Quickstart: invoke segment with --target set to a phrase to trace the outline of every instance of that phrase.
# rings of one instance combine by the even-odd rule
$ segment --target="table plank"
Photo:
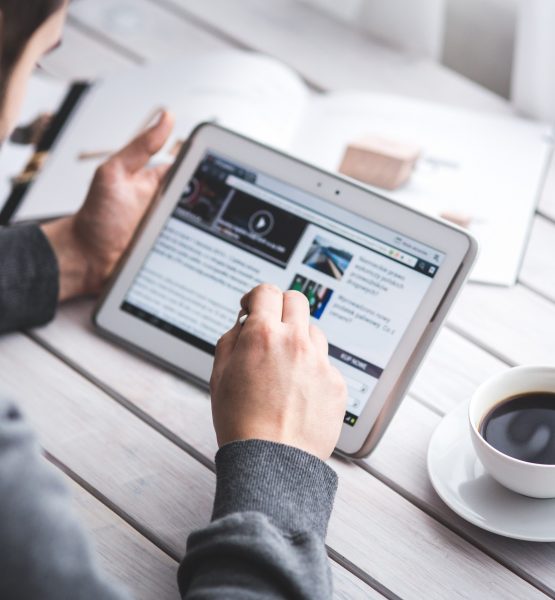
[[[441,417],[434,414],[412,398],[406,398],[385,435],[374,453],[363,461],[373,474],[378,474],[386,480],[393,483],[396,489],[400,490],[425,510],[463,535],[500,560],[510,568],[532,582],[551,596],[555,598],[555,544],[525,542],[509,539],[486,532],[468,523],[454,513],[442,502],[433,489],[427,474],[426,459],[429,440]]]
[[[127,523],[66,475],[66,479],[72,490],[76,508],[93,540],[96,553],[105,572],[117,582],[126,586],[132,592],[134,600],[176,600],[179,596],[177,584],[177,573],[178,563],[141,535]],[[331,564],[334,580],[334,598],[341,600],[354,600],[358,598],[369,600],[383,600],[383,596],[332,560]]]
[[[478,597],[485,592],[487,582],[494,581],[501,597],[516,597],[520,594],[536,595],[536,591],[496,562],[480,552],[356,466],[333,459],[332,463],[340,475],[340,486],[328,538],[331,547],[401,597],[417,597],[417,590],[426,590],[431,574],[428,569],[434,569],[435,591],[429,590],[430,597],[443,598],[460,590],[461,597]],[[85,304],[79,303],[63,308],[57,321],[35,334],[62,354],[72,358],[77,367],[114,390],[116,397],[122,397],[150,419],[160,420],[161,430],[170,432],[211,459],[215,450],[208,399],[204,392],[168,373],[156,376],[157,368],[101,339],[91,335],[87,323],[71,327],[65,317],[66,313],[86,318],[86,314],[75,309]],[[409,581],[397,576],[410,563],[415,574]],[[149,380],[156,381],[157,395],[153,400],[145,389]],[[408,531],[412,544],[392,544],[390,540],[401,540]],[[466,583],[469,573],[473,583],[469,588]],[[161,409],[157,407],[157,398],[163,398]],[[380,519],[370,519],[368,515],[380,515]],[[190,419],[179,417],[185,412]]]
[[[198,409],[199,402],[208,402],[207,395],[202,391],[181,382],[171,374],[163,373],[156,377],[157,368],[136,357],[131,356],[114,348],[110,353],[104,345],[111,346],[109,342],[95,338],[95,347],[81,356],[81,360],[100,375],[104,377],[109,373],[98,373],[98,369],[104,367],[123,376],[125,383],[124,387],[134,386],[135,393],[144,392],[147,401],[155,389],[171,389],[171,394],[164,394],[164,401],[156,418],[164,420],[169,419],[182,401],[187,404],[186,412],[196,408],[192,420],[198,423],[203,411]],[[429,411],[420,407],[415,416],[414,411],[405,419],[402,412],[396,418],[374,457],[378,456],[378,462],[385,457],[387,468],[380,471],[383,475],[399,484],[403,484],[418,498],[425,497],[424,491],[430,490],[424,466],[425,452],[429,436],[438,419]],[[68,349],[70,353],[86,348],[87,344],[84,337],[78,328],[71,331],[69,323],[62,321],[61,332],[68,332],[67,337],[76,347]],[[527,569],[531,569],[535,565],[537,579],[550,575],[552,562],[545,558],[541,561],[534,557]],[[66,307],[82,318],[86,319],[89,308],[86,304],[80,303]],[[484,542],[490,552],[500,544],[498,536],[492,536]],[[200,446],[199,441],[209,448],[215,442],[203,439],[204,428],[195,428],[194,432],[200,432],[199,439],[195,444]],[[445,346],[456,344],[457,335],[452,332],[446,332]],[[483,363],[484,352],[475,347],[477,355],[474,363]],[[439,514],[445,514],[447,508],[439,512],[437,505],[444,506],[435,497],[435,508]],[[464,354],[468,354],[470,344],[460,339],[458,345],[467,346]],[[496,370],[499,368],[498,361],[490,358],[492,367]],[[463,522],[460,530],[473,529],[480,531]],[[516,561],[519,555],[518,548],[512,553]],[[173,408],[168,404],[173,398],[177,405]],[[58,326],[56,321],[43,332]],[[394,435],[397,428],[401,428],[402,435]],[[61,313],[63,318],[68,311],[64,309]],[[411,487],[405,483],[408,476]],[[499,556],[503,556],[502,552],[495,550]],[[508,542],[510,551],[513,542]],[[453,514],[447,521],[452,522]],[[121,385],[121,378],[118,374],[118,379]],[[189,388],[186,392],[183,386]],[[478,535],[478,541],[483,542]],[[196,402],[190,400],[195,397]]]
[[[73,20],[85,26],[101,40],[123,48],[132,55],[143,61],[153,61],[168,57],[221,50],[229,48],[229,44],[217,37],[181,19],[177,19],[167,11],[153,3],[143,0],[96,0],[92,2],[79,2],[71,6],[70,11]]]
[[[49,73],[59,78],[70,80],[81,79],[94,79],[127,67],[131,64],[129,60],[103,44],[87,35],[75,27],[68,23],[64,30],[62,46],[45,57],[41,61],[41,66]]]
[[[460,402],[469,398],[478,385],[493,375],[507,368],[506,364],[449,329],[443,328],[434,342],[420,370],[410,388],[409,393],[439,414],[446,414]]]
[[[209,521],[215,482],[214,473],[136,417],[74,371],[26,337],[13,334],[0,340],[0,371],[2,375],[2,392],[18,401],[39,433],[41,443],[47,452],[59,463],[82,479],[126,516],[130,523],[137,526],[175,559],[181,559],[184,554],[187,537],[191,530],[205,525]],[[332,560],[337,598],[380,598],[383,597]],[[114,545],[108,558],[113,561],[112,572],[120,573],[129,579],[134,577],[133,554],[116,557],[119,548]],[[157,398],[167,393],[158,376]],[[188,414],[182,411],[170,416],[187,420]],[[166,565],[162,567],[157,577],[167,575]]]
[[[467,284],[447,321],[450,326],[504,361],[510,364],[522,364],[526,363],[547,364],[555,364],[555,305],[520,285],[508,288],[471,284]]]
[[[57,359],[24,336],[5,336],[0,342],[0,366],[3,393],[15,399],[25,411],[38,433],[41,444],[56,459],[118,505],[123,506],[131,517],[145,527],[145,535],[160,542],[174,558],[183,555],[188,532],[209,522],[214,488],[214,476],[208,469],[129,412]]]
[[[102,568],[115,581],[126,586],[132,593],[135,600],[176,600],[179,596],[177,585],[177,573],[178,563],[144,537],[92,495],[64,474],[72,492],[76,511],[92,538],[95,550]]]

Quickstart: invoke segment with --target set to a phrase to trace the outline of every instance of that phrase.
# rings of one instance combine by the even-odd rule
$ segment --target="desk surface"
[[[426,444],[443,415],[469,396],[479,382],[495,372],[520,363],[555,363],[555,171],[553,167],[536,217],[518,285],[510,289],[468,284],[380,446],[370,458],[351,465],[334,458],[329,461],[339,474],[340,485],[327,541],[335,578],[336,598],[518,599],[555,597],[555,545],[518,542],[489,534],[461,520],[442,503],[430,485],[425,466]],[[23,405],[37,430],[48,459],[62,471],[75,492],[76,504],[94,538],[107,572],[129,584],[138,599],[177,599],[175,574],[190,531],[208,522],[215,481],[212,460],[216,448],[207,393],[96,336],[90,326],[91,301],[81,301],[63,306],[54,322],[45,328],[4,337],[0,342],[1,385]],[[292,0],[256,0],[195,2],[191,0],[99,0],[73,3],[63,48],[47,59],[48,68],[67,77],[89,77],[174,54],[230,47],[252,48],[282,58],[317,89],[359,88],[390,91],[498,112],[511,112],[507,102],[440,66],[397,54]]]

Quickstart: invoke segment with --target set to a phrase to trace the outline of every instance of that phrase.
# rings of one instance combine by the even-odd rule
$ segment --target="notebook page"
[[[292,146],[295,155],[324,168],[337,171],[347,143],[367,134],[374,134],[418,145],[422,150],[422,155],[408,183],[394,192],[377,189],[380,193],[435,216],[445,212],[467,214],[472,217],[469,229],[479,239],[481,252],[471,276],[473,280],[509,286],[515,282],[535,208],[552,148],[552,131],[546,125],[521,119],[498,116],[438,105],[408,98],[370,93],[344,92],[313,99]]]
[[[40,176],[29,192],[17,214],[17,220],[40,218],[72,213],[80,207],[94,172],[103,159],[79,159],[81,154],[117,150],[134,136],[156,108],[162,106],[171,109],[176,117],[175,131],[162,153],[167,152],[179,141],[185,140],[193,128],[202,121],[214,120],[241,133],[281,149],[288,148],[304,109],[308,92],[301,80],[291,70],[271,58],[239,51],[226,51],[127,70],[110,76],[93,87],[60,137]]]

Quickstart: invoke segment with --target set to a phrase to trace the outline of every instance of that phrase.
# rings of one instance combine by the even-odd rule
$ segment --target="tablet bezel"
[[[395,411],[424,354],[468,274],[477,252],[476,242],[468,233],[454,226],[417,212],[382,196],[352,180],[324,171],[214,124],[201,124],[193,133],[186,147],[180,155],[165,186],[95,310],[93,320],[99,331],[156,360],[205,386],[209,380],[213,359],[211,355],[123,311],[120,307],[140,268],[200,161],[208,151],[227,157],[264,174],[281,180],[305,193],[315,196],[371,221],[419,241],[445,254],[445,258],[389,363],[383,372],[355,425],[343,425],[337,449],[342,453],[351,456],[364,456],[374,447]]]

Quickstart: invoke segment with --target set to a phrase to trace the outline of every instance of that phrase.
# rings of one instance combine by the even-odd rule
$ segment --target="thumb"
[[[146,166],[152,156],[158,152],[163,147],[170,135],[174,125],[174,118],[172,114],[164,110],[160,114],[156,123],[137,136],[126,146],[114,155],[110,160],[113,161],[119,161],[123,168],[132,174]]]

